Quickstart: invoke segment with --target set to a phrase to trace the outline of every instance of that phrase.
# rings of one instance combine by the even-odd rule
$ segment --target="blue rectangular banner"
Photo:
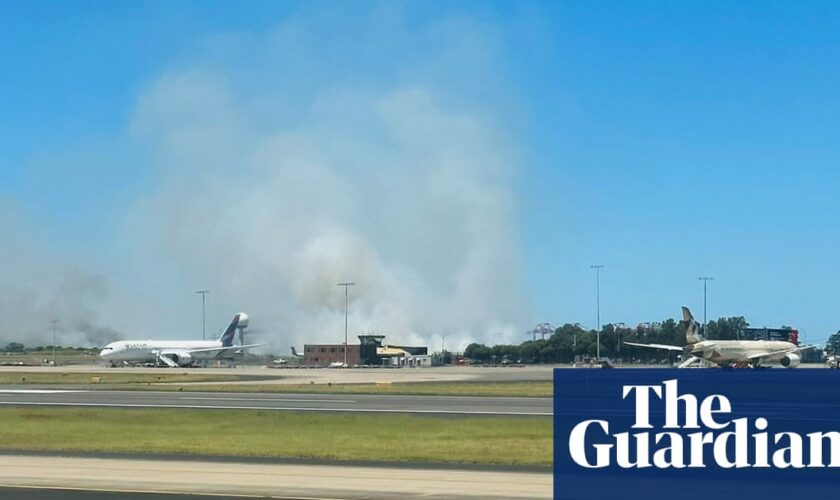
[[[613,499],[678,500],[800,498],[809,500],[840,499],[840,379],[835,371],[824,369],[728,369],[555,369],[554,374],[554,495],[556,499],[592,500]]]

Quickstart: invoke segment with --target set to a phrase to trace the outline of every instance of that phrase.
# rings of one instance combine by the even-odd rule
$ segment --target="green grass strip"
[[[0,413],[0,447],[6,450],[36,450],[90,452],[144,453],[357,460],[520,465],[551,465],[552,456],[552,420],[548,418],[461,418],[396,415],[321,414],[306,412],[219,410],[1,408]]]

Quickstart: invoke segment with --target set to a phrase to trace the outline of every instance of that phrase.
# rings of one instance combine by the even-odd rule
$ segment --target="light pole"
[[[597,352],[596,357],[600,362],[600,333],[601,329],[600,322],[600,270],[605,266],[601,264],[596,265],[591,265],[590,268],[596,270],[596,315],[597,325],[596,336]]]
[[[441,338],[442,336],[441,343],[442,341],[441,360],[441,361],[442,366],[445,362],[446,357],[445,356],[446,351],[445,350],[445,340],[449,333],[441,333]]]
[[[712,277],[699,277],[698,280],[703,281],[703,295],[704,299],[703,303],[704,307],[703,311],[704,311],[703,333],[706,333],[705,329],[707,324],[707,285],[708,281],[712,281],[715,279]]]
[[[195,292],[196,293],[202,295],[202,340],[206,340],[206,324],[205,303],[205,298],[206,294],[211,292],[208,290],[200,290]]]
[[[52,320],[52,330],[53,334],[52,349],[52,362],[53,366],[56,366],[56,356],[55,352],[56,344],[56,328],[57,320]]]
[[[345,368],[347,365],[348,338],[348,290],[350,286],[355,286],[355,282],[346,282],[337,284],[337,286],[342,286],[345,290],[345,330],[344,353],[344,362]]]

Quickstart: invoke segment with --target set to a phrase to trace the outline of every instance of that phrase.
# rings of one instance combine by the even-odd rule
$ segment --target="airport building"
[[[307,344],[304,347],[304,355],[303,364],[307,366],[328,366],[333,363],[343,363],[345,359],[345,347],[343,343],[341,344],[317,344],[313,345]],[[347,364],[351,366],[359,365],[360,353],[360,345],[349,345],[347,348]]]
[[[347,346],[347,364],[351,366],[384,366],[407,367],[426,367],[432,365],[432,358],[428,353],[428,347],[400,346],[384,344],[385,335],[358,335],[360,344]],[[304,349],[304,357],[303,362],[304,366],[321,367],[328,366],[333,363],[344,363],[344,344],[305,344]]]
[[[389,359],[391,366],[402,367],[414,367],[418,368],[425,367],[429,367],[433,366],[433,356],[429,355],[408,355],[404,356],[396,357]]]
[[[799,339],[799,333],[797,330],[788,328],[752,328],[749,327],[741,329],[739,336],[739,340],[758,340],[781,341],[791,342],[798,345]]]

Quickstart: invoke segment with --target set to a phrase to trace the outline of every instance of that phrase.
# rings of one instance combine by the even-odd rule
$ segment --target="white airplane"
[[[687,367],[700,361],[701,365],[705,362],[720,366],[727,367],[738,365],[747,365],[757,368],[763,364],[778,364],[784,367],[793,368],[799,366],[802,358],[801,351],[815,347],[811,346],[800,347],[791,342],[783,341],[751,340],[706,340],[700,332],[700,327],[687,307],[682,307],[683,318],[687,325],[686,335],[687,345],[683,347],[659,344],[644,344],[628,342],[624,342],[626,345],[680,352],[689,356],[679,367]]]
[[[100,357],[114,365],[118,362],[135,363],[144,363],[151,362],[164,364],[170,367],[188,366],[197,361],[224,359],[241,350],[255,347],[266,344],[232,345],[237,331],[244,330],[248,325],[248,315],[240,312],[236,314],[222,335],[215,341],[138,340],[126,340],[114,342],[107,345],[100,351]]]

